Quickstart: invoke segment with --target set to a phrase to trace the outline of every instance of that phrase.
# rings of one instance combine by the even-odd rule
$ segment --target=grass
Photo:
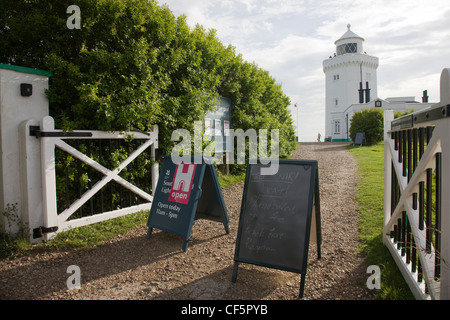
[[[123,234],[142,225],[147,221],[148,215],[148,211],[143,211],[131,214],[130,214],[101,222],[76,228],[59,233],[55,238],[42,244],[35,245],[36,248],[45,249],[79,248],[87,248],[101,245],[115,237]]]
[[[22,236],[13,238],[8,234],[0,232],[0,259],[16,255],[17,253],[29,250],[31,246],[28,239]]]
[[[349,147],[349,152],[356,158],[358,165],[358,182],[356,198],[359,206],[360,218],[359,229],[361,244],[361,249],[366,255],[366,260],[369,265],[379,265],[381,272],[381,289],[375,291],[375,297],[378,299],[391,300],[404,300],[415,299],[403,278],[389,251],[382,243],[383,216],[384,144],[380,143],[372,146]]]
[[[222,174],[221,172],[217,172],[219,183],[219,184],[222,189],[226,187],[237,183],[245,179],[245,172],[243,172],[240,174],[232,175],[231,173],[230,175]]]

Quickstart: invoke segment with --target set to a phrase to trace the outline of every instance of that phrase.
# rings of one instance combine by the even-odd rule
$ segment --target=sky
[[[444,68],[450,68],[450,1],[444,0],[241,0],[159,0],[160,5],[166,4],[176,16],[186,15],[188,24],[193,28],[197,23],[208,29],[216,29],[219,40],[225,45],[231,45],[249,62],[254,62],[261,68],[268,71],[290,99],[294,125],[298,127],[299,141],[316,141],[319,132],[324,138],[325,130],[325,78],[322,62],[335,52],[334,42],[347,31],[347,25],[351,24],[351,30],[365,39],[363,49],[368,54],[379,58],[378,76],[378,97],[384,99],[391,97],[413,96],[420,102],[423,90],[428,90],[429,102],[440,102],[439,91],[440,74]]]

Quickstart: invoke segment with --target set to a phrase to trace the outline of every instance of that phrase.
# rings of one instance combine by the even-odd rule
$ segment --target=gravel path
[[[293,273],[241,263],[237,283],[231,283],[234,261],[235,244],[243,187],[242,182],[222,190],[230,221],[230,234],[226,234],[221,223],[203,220],[197,221],[193,227],[191,240],[187,253],[181,250],[182,241],[180,237],[154,229],[151,240],[146,239],[147,227],[144,225],[101,246],[88,249],[47,252],[30,252],[20,256],[0,261],[0,299],[131,299],[135,300],[148,299],[156,300],[183,299],[189,300],[204,299],[258,299],[291,300],[298,298],[300,275]],[[304,143],[294,152],[292,158],[319,160],[322,233],[322,258],[318,261],[315,245],[311,245],[303,300],[329,299],[334,300],[374,299],[365,285],[368,276],[363,257],[357,253],[358,241],[357,223],[358,215],[355,199],[356,162],[344,145],[331,143],[317,144]],[[81,271],[81,288],[68,290],[66,285],[68,277],[67,268],[72,265],[78,266]]]

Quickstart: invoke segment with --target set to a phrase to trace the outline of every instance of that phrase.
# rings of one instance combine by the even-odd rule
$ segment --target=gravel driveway
[[[180,237],[154,229],[151,240],[146,239],[147,227],[144,225],[101,246],[88,249],[47,252],[30,252],[20,256],[0,261],[0,299],[150,299],[154,300],[185,299],[189,300],[202,299],[258,299],[291,300],[298,298],[300,275],[288,272],[241,263],[239,267],[239,274],[236,284],[231,281],[234,263],[235,243],[244,182],[222,189],[230,220],[230,234],[226,234],[222,223],[200,220],[193,225],[191,241],[187,252],[181,251],[182,241]],[[355,201],[356,161],[347,151],[344,144],[324,143],[304,143],[294,152],[292,158],[319,160],[322,233],[322,258],[318,261],[315,245],[311,245],[303,300],[330,299],[374,299],[365,285],[368,277],[363,257],[358,253],[357,208]],[[66,285],[69,275],[66,269],[72,265],[78,266],[81,271],[81,288],[68,290]]]

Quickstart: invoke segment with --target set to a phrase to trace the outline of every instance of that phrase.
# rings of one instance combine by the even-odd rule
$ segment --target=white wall
[[[48,89],[48,76],[42,75],[46,72],[37,70],[0,64],[0,148],[1,152],[0,163],[0,210],[3,212],[8,204],[17,204],[17,213],[24,224],[30,225],[28,213],[24,211],[23,198],[23,180],[24,170],[23,166],[29,159],[21,152],[23,140],[18,137],[26,133],[20,133],[20,129],[25,121],[32,119],[39,120],[48,115],[48,100],[45,94],[45,90]],[[21,83],[27,83],[33,85],[33,92],[31,96],[27,97],[21,96],[20,89]],[[0,231],[15,233],[16,227],[9,228],[8,222],[2,215],[0,218]],[[28,137],[29,141],[29,148],[39,150],[39,140],[34,137]],[[33,204],[35,210],[39,210],[39,204]],[[40,159],[39,153],[32,156]],[[40,182],[37,182],[37,188],[40,188]],[[39,176],[40,172],[33,172]]]

